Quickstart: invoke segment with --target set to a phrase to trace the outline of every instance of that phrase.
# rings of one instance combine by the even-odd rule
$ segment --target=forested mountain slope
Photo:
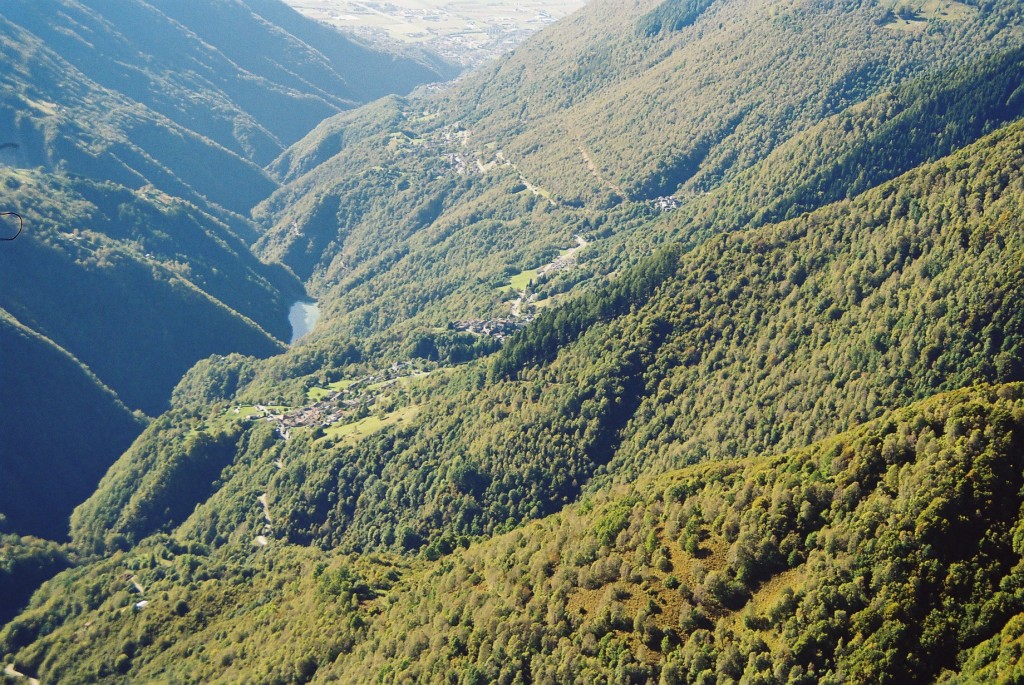
[[[774,149],[766,158],[710,192],[689,198],[678,211],[663,216],[658,229],[641,232],[630,238],[640,242],[666,233],[693,243],[715,233],[792,218],[837,200],[851,197],[924,163],[942,157],[1024,114],[1024,48],[1019,46],[949,69],[930,72],[832,116]]]
[[[325,122],[274,164],[288,183],[257,208],[256,219],[272,228],[259,240],[260,255],[285,262],[327,302],[322,334],[367,335],[406,326],[416,316],[427,326],[442,326],[456,317],[507,313],[500,290],[512,275],[532,269],[573,245],[573,233],[602,239],[579,258],[586,264],[552,291],[556,293],[590,277],[614,271],[669,237],[686,237],[789,217],[777,207],[803,212],[857,194],[926,161],[945,155],[1021,114],[1018,86],[1021,16],[1019,4],[1000,2],[958,6],[956,18],[934,18],[928,31],[906,31],[893,24],[884,7],[872,2],[796,3],[781,19],[762,16],[782,8],[737,0],[721,0],[691,26],[655,36],[635,30],[647,8],[628,3],[597,2],[559,26],[560,31],[543,33],[483,73],[469,76],[438,100],[393,101]],[[691,163],[702,180],[667,186],[654,195],[676,194],[663,217],[650,193],[625,190]],[[700,127],[722,127],[735,106],[743,111],[735,132],[701,143]],[[796,57],[835,66],[835,70],[793,66]],[[614,157],[635,176],[618,178],[608,170]],[[600,154],[588,134],[615,148]],[[601,54],[588,62],[567,56]],[[760,52],[783,52],[776,60]],[[610,192],[627,201],[607,201]]]
[[[408,678],[441,682],[455,671],[479,682],[510,682],[524,672],[532,682],[700,682],[895,683],[926,682],[958,670],[964,682],[977,682],[982,669],[1009,676],[1011,661],[996,664],[1001,631],[1017,637],[1024,604],[1024,557],[1019,546],[1021,487],[1024,482],[1024,412],[1019,384],[942,395],[794,453],[693,467],[588,500],[564,513],[451,556],[370,606],[367,630],[351,630],[345,638],[357,645],[316,675],[323,682],[339,676],[351,682],[371,682],[382,672],[395,681]]]
[[[999,50],[1019,42],[1017,6],[1008,2],[944,3],[949,13],[921,10],[913,27],[902,27],[891,11],[894,3],[869,1],[765,3],[754,0],[675,1],[622,3],[606,0],[573,17],[570,38],[549,31],[455,91],[450,101],[454,117],[470,130],[474,145],[495,144],[529,179],[570,203],[646,199],[678,192],[702,192],[766,156],[777,145],[817,121],[926,70],[969,61],[978,49]],[[685,19],[652,31],[650,10],[675,13],[692,10]]]
[[[4,62],[10,66],[1,77],[4,130],[14,132],[8,141],[21,145],[25,166],[43,165],[135,187],[141,179],[180,197],[203,196],[236,211],[245,212],[273,188],[273,182],[259,169],[330,114],[389,93],[407,92],[420,83],[439,79],[441,73],[417,62],[372,50],[302,18],[282,3],[271,0],[197,3],[124,1],[113,2],[18,1],[7,3],[1,23]]]
[[[0,622],[6,623],[15,616],[41,584],[62,570],[72,566],[66,547],[55,542],[30,536],[22,537],[10,534],[0,533],[0,582],[5,590],[5,603],[0,608]],[[0,525],[6,526],[5,522],[0,518]]]
[[[66,537],[70,511],[93,491],[100,477],[140,432],[145,424],[132,410],[158,415],[167,409],[173,387],[194,362],[210,354],[238,351],[265,357],[282,351],[289,332],[283,312],[303,290],[292,275],[259,263],[232,229],[195,206],[152,190],[134,191],[113,185],[0,167],[5,209],[23,214],[27,230],[0,249],[0,312],[12,323],[2,352],[5,439],[0,447],[0,468],[5,474],[0,510],[14,531],[58,539]]]
[[[1024,206],[1024,7],[1014,1],[738,0],[599,1],[480,73],[426,95],[387,98],[325,120],[259,172],[275,189],[244,219],[209,202],[19,170],[7,182],[40,221],[58,215],[95,228],[45,231],[30,247],[100,286],[108,263],[123,264],[155,298],[184,299],[238,340],[277,346],[270,311],[287,302],[298,277],[325,314],[313,335],[278,355],[229,347],[180,372],[169,410],[153,420],[73,514],[67,554],[26,539],[4,542],[21,565],[37,554],[47,570],[67,564],[0,633],[0,649],[20,671],[55,681],[308,682],[969,682],[1016,677],[1024,613],[1021,585],[1022,441]],[[42,316],[34,322],[105,381],[102,360],[71,351],[69,326]],[[268,264],[261,264],[235,248],[249,241]],[[141,229],[167,222],[166,236]]]
[[[72,432],[53,434],[53,418],[41,407],[54,401],[49,389],[61,386],[66,363],[47,364],[53,353],[45,344],[19,350],[23,361],[4,370],[21,375],[3,390],[20,429],[9,433],[0,467],[12,470],[21,459],[40,477],[51,469],[63,480],[58,488],[41,480],[18,487],[24,494],[50,487],[38,500],[36,521],[0,506],[14,529],[62,537],[70,510],[92,490],[102,472],[143,428],[124,408],[157,416],[168,408],[171,390],[194,363],[212,354],[238,352],[263,358],[282,351],[292,333],[286,316],[291,303],[305,296],[304,286],[287,268],[262,262],[250,252],[260,228],[248,218],[249,209],[278,186],[262,167],[327,116],[388,93],[403,92],[440,77],[447,67],[371,49],[305,19],[276,0],[189,3],[131,0],[92,2],[14,0],[0,14],[0,158],[1,210],[21,213],[27,223],[22,237],[0,249],[0,310],[72,358],[70,375],[97,379],[106,389],[74,393],[61,405],[81,432],[77,452]],[[18,396],[40,386],[49,390],[31,398]]]
[[[4,408],[0,421],[4,438],[0,446],[0,532],[13,531],[61,540],[66,538],[70,511],[93,491],[115,455],[127,448],[143,426],[108,388],[78,360],[52,342],[29,329],[0,309],[0,405]]]
[[[774,457],[705,463],[588,499],[558,514],[430,563],[380,555],[347,556],[295,546],[209,548],[159,536],[93,565],[63,573],[37,593],[29,609],[0,633],[20,670],[63,682],[171,679],[177,682],[450,682],[728,682],[803,683],[977,681],[1015,672],[1011,640],[1019,639],[1024,601],[1019,537],[1024,445],[1022,387],[1016,384],[943,394],[807,448]]]
[[[1024,125],[1015,123],[957,153],[854,198],[780,225],[714,238],[688,254],[667,251],[602,288],[545,313],[490,358],[460,370],[421,378],[388,399],[389,406],[417,408],[407,428],[380,432],[355,443],[299,429],[272,451],[281,468],[267,471],[267,460],[239,459],[231,475],[236,482],[199,509],[187,529],[206,543],[231,540],[237,525],[260,515],[250,502],[262,492],[276,512],[275,530],[290,541],[351,549],[447,549],[459,535],[482,535],[556,510],[577,498],[595,474],[603,484],[708,458],[741,457],[809,444],[913,400],[976,383],[1019,379],[1024,322],[1013,303],[1020,297],[1022,244],[1015,222],[1024,190],[1021,172]],[[112,531],[136,541],[176,523],[126,515],[145,462],[165,438],[155,432],[148,445],[128,453],[90,503],[77,513],[72,536],[82,545],[93,548]],[[234,366],[235,385],[220,397],[244,404],[271,403],[259,374],[237,362],[205,370],[211,383]],[[205,400],[168,417],[171,432],[213,422],[228,407]],[[326,382],[313,372],[304,387]]]
[[[0,252],[6,286],[0,292],[0,305],[28,326],[67,349],[88,366],[131,407],[158,415],[167,406],[171,389],[190,366],[209,353],[239,351],[264,357],[284,349],[278,340],[290,336],[284,311],[303,290],[293,277],[259,262],[232,229],[193,205],[152,190],[133,191],[112,184],[66,179],[33,172],[0,169],[8,210],[21,212],[30,229]]]
[[[290,540],[325,545],[405,549],[450,546],[450,536],[485,533],[555,510],[576,498],[593,475],[603,483],[708,457],[725,458],[807,444],[905,402],[972,383],[1018,378],[1020,322],[1012,303],[1019,294],[1018,244],[1010,217],[1017,211],[1020,127],[1015,125],[958,154],[862,195],[785,224],[710,241],[689,255],[670,250],[617,277],[612,284],[554,309],[506,344],[495,360],[469,370],[424,381],[396,402],[419,409],[413,429],[382,433],[355,444],[295,435],[283,447],[283,469],[265,490],[265,475],[238,475],[240,485],[215,495],[188,529],[207,541],[228,541],[239,522],[258,515],[246,498],[262,493],[290,513],[277,525]],[[354,247],[384,251],[341,280],[323,306],[349,319],[340,331],[388,331],[377,348],[365,343],[359,352],[321,326],[322,342],[303,347],[264,368],[242,361],[216,363],[191,377],[189,413],[171,418],[176,431],[224,410],[217,400],[302,405],[306,388],[345,377],[344,365],[371,358],[402,338],[419,316],[427,324],[422,302],[470,315],[498,284],[481,279],[487,249],[515,250],[517,239],[543,256],[543,228],[579,234],[613,220],[643,228],[646,216],[621,208],[602,219],[549,203],[519,187],[514,169],[498,167],[483,179],[433,173],[451,160],[416,151],[430,144],[391,129],[395,121],[411,121],[410,105],[395,99],[320,127],[315,135],[343,151],[295,181],[312,190],[320,179],[340,178],[355,187],[335,200],[365,233]],[[807,140],[827,140],[839,154],[852,146],[834,135],[853,123],[886,131],[867,140],[886,151],[901,140],[889,130],[907,126],[949,132],[949,148],[1019,114],[1013,89],[1019,51],[1009,51],[943,72],[950,78],[939,87],[938,75],[927,76],[807,132]],[[110,497],[101,492],[76,520],[76,539],[91,548],[111,532],[136,540],[179,521],[125,515],[141,471],[125,466],[111,473]],[[741,179],[784,196],[805,159],[782,153]],[[419,269],[447,273],[470,288],[439,287]],[[272,198],[263,211],[281,206],[288,217],[306,196]],[[371,226],[410,236],[405,246],[370,235]],[[908,158],[892,153],[894,168],[883,164],[866,178],[893,175]],[[371,184],[389,181],[399,192],[370,196]],[[201,390],[224,376],[235,379],[222,392]],[[463,190],[464,208],[452,201],[451,187]],[[342,175],[346,165],[363,169],[359,178]],[[987,98],[977,96],[983,82],[995,85]],[[126,463],[152,451],[142,446]],[[323,225],[337,225],[329,212]]]

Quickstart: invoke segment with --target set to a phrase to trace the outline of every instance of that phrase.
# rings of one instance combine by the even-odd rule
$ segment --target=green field
[[[526,289],[529,284],[537,279],[543,266],[533,269],[525,270],[516,275],[511,277],[509,284],[500,288],[504,292],[512,292],[519,293]],[[559,251],[559,257],[563,257],[573,251],[576,248],[566,248]]]
[[[325,438],[340,440],[348,444],[355,444],[362,439],[379,431],[386,427],[409,421],[418,413],[418,406],[413,405],[398,410],[389,414],[382,418],[375,415],[347,424],[332,426],[325,430]]]
[[[539,269],[532,269],[530,270],[524,271],[517,275],[512,277],[510,281],[511,289],[515,292],[520,292],[526,288],[529,284],[537,278]]]
[[[251,405],[243,405],[238,407],[232,407],[218,416],[212,417],[206,422],[206,430],[214,432],[221,430],[225,430],[233,424],[241,422],[252,418],[260,413],[256,407]],[[274,413],[282,413],[291,408],[280,405],[264,405],[265,409]]]
[[[904,1],[892,3],[893,18],[885,27],[895,30],[914,31],[920,31],[926,29],[930,20],[962,23],[970,19],[977,10],[956,0],[916,0],[909,2]]]
[[[344,390],[353,385],[357,381],[346,379],[329,384],[325,387],[312,387],[307,392],[307,397],[311,400],[318,401],[327,397],[334,393]]]

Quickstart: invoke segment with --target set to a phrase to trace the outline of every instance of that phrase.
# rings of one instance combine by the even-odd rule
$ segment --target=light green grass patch
[[[953,0],[926,0],[920,7],[918,11],[920,17],[926,20],[933,19],[956,22],[968,20],[978,11],[967,4]]]
[[[499,288],[503,292],[521,292],[533,281],[537,278],[542,267],[523,271],[510,279],[510,284]],[[559,251],[559,258],[563,257],[572,252],[575,248],[566,248]]]
[[[525,271],[512,277],[510,283],[512,290],[516,292],[519,292],[525,289],[531,282],[537,278],[538,274],[538,269],[533,269]]]
[[[342,391],[353,385],[356,381],[349,379],[345,379],[329,384],[325,387],[312,387],[307,390],[307,397],[311,400],[318,401],[332,395],[333,393]]]
[[[410,123],[415,124],[419,124],[428,123],[436,120],[440,118],[440,112],[425,112],[420,116],[410,119]]]
[[[205,427],[207,431],[216,432],[227,429],[232,425],[243,421],[250,418],[259,412],[254,406],[240,406],[236,414],[236,407],[232,407],[222,413],[207,420]]]
[[[418,405],[413,405],[396,410],[382,418],[375,415],[350,423],[328,427],[324,432],[325,439],[335,439],[347,444],[355,444],[364,438],[392,425],[397,425],[411,421],[418,412]]]
[[[550,307],[563,298],[557,295],[535,301],[531,303],[536,310],[542,310]]]
[[[888,29],[901,31],[920,32],[926,29],[929,21],[940,21],[960,23],[968,20],[978,11],[963,3],[953,0],[897,0],[891,3],[891,9],[894,14],[893,18],[885,25]],[[906,16],[904,11],[909,9],[914,16]]]

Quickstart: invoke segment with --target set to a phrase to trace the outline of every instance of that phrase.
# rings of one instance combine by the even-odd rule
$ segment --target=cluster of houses
[[[551,262],[539,268],[537,271],[538,276],[547,276],[574,267],[577,259],[576,253],[581,249],[590,243],[581,235],[574,236],[577,243],[576,247],[567,250],[562,254],[557,257]]]
[[[516,318],[470,319],[451,323],[451,328],[457,331],[492,337],[500,340],[514,333],[531,321],[533,317]]]
[[[312,405],[304,407],[283,414],[267,415],[266,419],[277,424],[277,433],[287,441],[293,428],[317,426],[327,427],[341,421],[349,411],[360,404],[356,399],[339,399],[340,392]]]
[[[663,212],[671,211],[679,208],[681,204],[680,200],[678,198],[671,196],[662,196],[664,197],[659,197],[653,200],[653,203],[656,208]]]
[[[395,383],[400,377],[407,375],[411,362],[394,363],[389,369],[380,373],[364,376],[343,389],[335,391],[309,405],[281,412],[260,404],[255,405],[256,412],[247,418],[251,420],[261,419],[274,423],[280,436],[285,440],[289,438],[291,430],[302,427],[326,427],[339,423],[364,402],[364,391],[371,385],[382,387]],[[235,408],[236,413],[240,413],[240,408]]]
[[[538,269],[538,276],[543,276],[556,273],[569,268],[575,264],[575,250],[569,252],[571,253],[558,256],[552,262]]]
[[[443,156],[452,166],[456,174],[462,176],[466,175],[476,169],[476,165],[470,165],[466,158],[462,155],[458,153],[447,153]]]

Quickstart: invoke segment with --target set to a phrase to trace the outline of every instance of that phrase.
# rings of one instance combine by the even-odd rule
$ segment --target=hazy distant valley
[[[430,89],[544,18],[528,3],[515,26],[466,35],[467,5],[447,5],[437,18],[413,3],[331,10],[304,2],[305,17],[277,0],[70,2],[10,2],[0,17],[0,143],[1,209],[25,216],[25,234],[0,246],[0,399],[7,411],[0,446],[0,646],[6,682],[84,682],[819,683],[1012,682],[1024,672],[1024,533],[1024,240],[1024,11],[1017,0],[790,0],[597,0],[443,87]],[[384,48],[322,24],[377,11],[401,15],[406,48]]]
[[[556,2],[490,0],[472,2],[441,0],[403,0],[399,2],[357,2],[350,0],[289,0],[289,4],[305,16],[376,42],[397,42],[424,48],[452,62],[468,66],[475,66],[504,54],[531,34],[582,7],[587,0],[560,0]]]

